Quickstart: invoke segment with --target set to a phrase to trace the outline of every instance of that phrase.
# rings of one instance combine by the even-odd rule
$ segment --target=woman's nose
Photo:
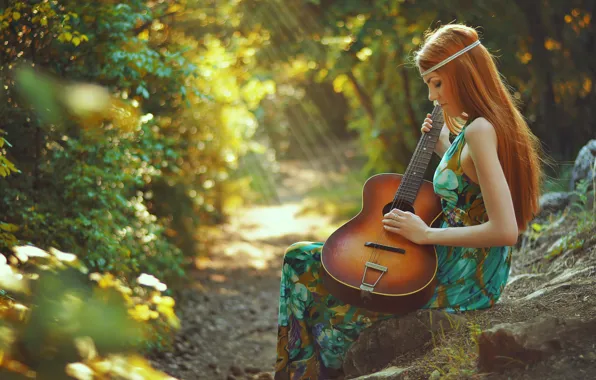
[[[430,91],[429,90],[429,94],[428,97],[429,101],[434,102],[437,98],[436,94],[434,92]]]

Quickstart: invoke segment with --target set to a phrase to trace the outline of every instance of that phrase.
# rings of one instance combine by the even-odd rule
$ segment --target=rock
[[[539,203],[540,211],[537,217],[542,217],[561,211],[578,198],[573,192],[551,192],[543,194],[540,198]]]
[[[397,318],[378,322],[362,332],[358,338],[347,351],[343,364],[343,370],[346,378],[361,376],[373,373],[387,366],[398,357],[404,354],[412,352],[430,342],[437,331],[450,331],[454,325],[465,322],[464,317],[435,310],[419,310],[419,311]]]
[[[231,367],[230,365],[230,372],[235,376],[240,376],[244,375],[244,370],[243,372],[242,368],[241,368],[236,365],[232,365]]]
[[[571,179],[569,185],[569,190],[572,191],[576,190],[577,183],[582,179],[585,179],[590,182],[594,177],[594,171],[593,169],[596,157],[596,138],[588,142],[579,152],[576,158],[574,166],[571,173]]]
[[[245,372],[249,374],[256,374],[262,371],[258,368],[250,366],[246,366],[244,369]]]
[[[274,375],[271,373],[267,372],[263,372],[253,376],[251,379],[254,380],[274,380]]]
[[[182,370],[189,370],[190,368],[190,366],[185,362],[183,361],[179,363],[179,368]]]
[[[403,380],[407,379],[407,372],[409,368],[401,368],[392,366],[385,369],[381,371],[351,379],[354,380]]]
[[[481,333],[478,338],[478,349],[479,355],[477,364],[479,371],[484,372],[502,371],[511,368],[522,368],[542,360],[569,346],[576,345],[579,340],[586,339],[593,342],[596,332],[596,318],[585,322],[578,319],[547,318],[526,322],[500,324]]]

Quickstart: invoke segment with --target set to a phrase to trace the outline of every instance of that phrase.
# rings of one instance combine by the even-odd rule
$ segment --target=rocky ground
[[[179,379],[268,379],[273,370],[277,332],[277,314],[281,259],[286,247],[293,242],[302,240],[323,241],[338,225],[322,214],[302,214],[305,193],[333,175],[343,175],[335,170],[325,172],[298,162],[286,162],[281,165],[281,181],[278,185],[281,204],[237,210],[222,228],[209,250],[210,257],[198,261],[190,286],[179,294],[177,312],[183,322],[172,351],[151,357],[154,366]],[[565,215],[544,224],[553,226],[523,243],[516,251],[509,283],[499,303],[491,310],[466,314],[466,322],[454,329],[457,333],[446,333],[443,339],[426,343],[414,352],[399,356],[381,367],[393,366],[396,370],[387,376],[379,373],[361,379],[437,379],[442,378],[541,379],[596,379],[596,323],[588,324],[572,329],[560,327],[561,336],[553,336],[556,324],[535,327],[537,318],[557,317],[563,320],[596,321],[596,240],[592,229],[573,240],[584,240],[583,247],[573,246],[568,242],[559,254],[550,259],[544,259],[581,223],[572,215]],[[535,343],[550,352],[535,365],[478,374],[478,333],[501,323],[529,322],[529,340],[544,336],[546,340]]]

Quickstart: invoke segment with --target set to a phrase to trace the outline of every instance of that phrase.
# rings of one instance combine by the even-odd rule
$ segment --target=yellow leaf
[[[72,39],[72,34],[69,32],[64,33],[63,35],[66,40],[67,41],[71,41]]]
[[[347,83],[349,78],[346,75],[342,74],[336,77],[333,82],[334,91],[338,93],[342,92],[345,84]]]
[[[13,11],[12,16],[15,21],[17,21],[21,18],[21,14],[18,12],[14,12]]]
[[[81,42],[81,39],[79,37],[75,37],[72,39],[72,43],[76,46],[79,46]]]
[[[41,19],[40,24],[43,26],[47,26],[48,24],[47,18],[45,17]]]
[[[94,376],[94,372],[91,368],[86,365],[82,363],[69,363],[66,367],[66,374],[79,380],[93,380]]]
[[[145,30],[138,34],[138,38],[141,40],[147,41],[149,38],[149,32],[146,28]]]
[[[19,230],[19,228],[17,225],[9,223],[0,223],[0,229],[4,231],[11,232],[15,232]]]

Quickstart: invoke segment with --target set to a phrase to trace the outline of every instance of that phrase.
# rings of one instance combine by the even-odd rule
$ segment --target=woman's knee
[[[299,241],[301,242],[296,242],[290,245],[286,250],[284,254],[284,260],[287,260],[289,258],[295,258],[296,256],[308,254],[313,254],[318,251],[322,250],[323,243],[321,242]]]

